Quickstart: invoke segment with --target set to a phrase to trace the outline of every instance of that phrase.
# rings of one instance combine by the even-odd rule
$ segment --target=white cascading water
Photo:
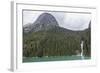
[[[83,50],[83,46],[84,42],[82,40],[81,43],[81,55],[80,53],[81,57],[82,61],[84,59]]]

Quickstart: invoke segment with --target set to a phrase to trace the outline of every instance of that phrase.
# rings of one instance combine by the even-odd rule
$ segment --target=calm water
[[[83,60],[81,56],[55,56],[51,57],[40,57],[42,58],[36,57],[23,57],[23,62],[38,62],[51,61],[63,61],[67,60],[65,61],[70,60]],[[84,57],[84,60],[91,59],[90,57]]]

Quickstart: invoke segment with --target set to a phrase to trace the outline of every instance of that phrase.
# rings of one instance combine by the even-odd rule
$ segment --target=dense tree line
[[[52,56],[67,56],[76,55],[76,52],[74,51],[79,50],[77,51],[81,52],[80,47],[81,37],[85,38],[84,39],[85,44],[84,45],[84,55],[89,56],[90,56],[90,32],[89,30],[85,32],[83,32],[85,33],[81,35],[83,36],[78,35],[74,36],[68,35],[64,33],[60,32],[47,32],[43,31],[37,32],[32,32],[31,34],[24,36],[23,41],[23,56],[28,57],[36,57],[49,56],[47,57]]]

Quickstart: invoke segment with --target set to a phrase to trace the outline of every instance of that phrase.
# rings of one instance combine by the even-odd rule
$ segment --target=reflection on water
[[[23,57],[23,62],[37,62],[50,61],[66,61],[71,60],[69,61],[74,60],[83,60],[82,56],[78,56],[74,55],[72,56],[58,56],[46,57],[40,57],[42,58],[38,57]],[[84,57],[84,60],[88,60],[92,58],[89,57]]]

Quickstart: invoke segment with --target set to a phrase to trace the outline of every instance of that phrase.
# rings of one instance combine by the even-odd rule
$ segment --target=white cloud
[[[43,13],[44,12],[34,11],[23,11],[23,25],[30,23],[32,23],[37,19],[39,15]]]

